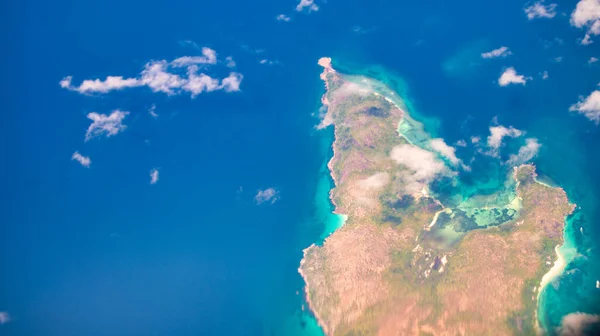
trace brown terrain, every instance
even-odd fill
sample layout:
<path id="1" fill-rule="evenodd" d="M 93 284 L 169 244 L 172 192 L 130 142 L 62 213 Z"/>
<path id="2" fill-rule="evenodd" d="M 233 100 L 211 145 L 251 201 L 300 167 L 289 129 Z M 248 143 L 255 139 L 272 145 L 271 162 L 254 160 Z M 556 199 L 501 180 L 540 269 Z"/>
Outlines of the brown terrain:
<path id="1" fill-rule="evenodd" d="M 441 204 L 418 189 L 427 187 L 429 179 L 412 172 L 393 158 L 392 150 L 408 143 L 397 130 L 404 115 L 403 109 L 373 90 L 368 81 L 351 80 L 332 69 L 328 58 L 318 62 L 325 68 L 322 77 L 328 87 L 322 101 L 329 107 L 324 122 L 333 124 L 335 129 L 334 156 L 329 164 L 336 186 L 330 194 L 338 213 L 348 215 L 347 222 L 321 245 L 306 248 L 300 271 L 307 284 L 306 293 L 310 307 L 327 335 L 490 335 L 535 334 L 536 290 L 555 257 L 554 246 L 561 244 L 564 219 L 573 209 L 562 189 L 547 187 L 535 181 L 535 167 L 526 164 L 516 168 L 513 178 L 517 180 L 517 192 L 523 204 L 519 217 L 501 225 L 464 232 L 458 242 L 440 245 L 428 228 L 436 212 L 442 209 Z"/>

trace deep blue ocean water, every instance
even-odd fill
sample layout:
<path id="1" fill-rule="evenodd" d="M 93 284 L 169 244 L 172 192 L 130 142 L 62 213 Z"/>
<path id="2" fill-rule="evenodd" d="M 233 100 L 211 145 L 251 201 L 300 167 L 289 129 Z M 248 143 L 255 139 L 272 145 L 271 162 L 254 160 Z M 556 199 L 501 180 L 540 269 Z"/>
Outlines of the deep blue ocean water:
<path id="1" fill-rule="evenodd" d="M 598 87 L 600 66 L 587 66 L 589 57 L 600 57 L 598 44 L 583 47 L 576 42 L 584 33 L 569 26 L 568 17 L 576 3 L 557 0 L 559 13 L 553 20 L 528 21 L 523 12 L 524 1 L 496 2 L 319 1 L 319 12 L 294 13 L 295 1 L 270 2 L 73 1 L 1 3 L 0 8 L 2 84 L 0 135 L 2 158 L 0 249 L 0 311 L 9 312 L 12 321 L 0 326 L 0 335 L 318 335 L 318 329 L 303 305 L 303 282 L 297 271 L 303 249 L 321 239 L 332 223 L 327 195 L 331 182 L 324 164 L 331 155 L 332 131 L 315 131 L 323 86 L 316 61 L 326 55 L 358 74 L 379 65 L 374 76 L 402 78 L 405 97 L 412 103 L 415 114 L 432 120 L 430 130 L 450 143 L 475 135 L 486 136 L 492 120 L 524 130 L 543 144 L 536 161 L 540 173 L 564 188 L 577 206 L 574 240 L 581 255 L 566 269 L 570 272 L 548 287 L 547 323 L 555 327 L 568 312 L 600 313 L 600 291 L 594 287 L 600 276 L 598 243 L 600 239 L 599 127 L 582 117 L 568 112 L 569 106 Z M 69 74 L 77 81 L 111 75 L 135 76 L 147 61 L 199 54 L 183 41 L 189 40 L 216 50 L 220 58 L 231 55 L 244 77 L 240 93 L 204 93 L 192 100 L 188 95 L 168 96 L 141 88 L 90 97 L 60 89 L 58 82 Z M 129 111 L 126 131 L 113 137 L 83 143 L 89 112 L 107 113 L 117 108 Z M 535 78 L 525 86 L 500 88 L 495 82 L 506 65 Z M 270 187 L 280 190 L 280 201 L 259 206 L 252 200 L 257 190 Z M 507 59 L 481 60 L 480 53 L 506 45 L 515 53 Z M 69 159 L 76 149 L 93 158 L 88 170 Z M 149 186 L 148 171 L 160 166 L 160 182 Z M 147 109 L 155 103 L 159 119 L 149 118 Z M 282 13 L 292 16 L 291 22 L 277 22 L 275 16 Z M 258 64 L 261 59 L 273 60 L 275 64 Z M 539 74 L 547 70 L 550 77 L 544 81 Z"/>

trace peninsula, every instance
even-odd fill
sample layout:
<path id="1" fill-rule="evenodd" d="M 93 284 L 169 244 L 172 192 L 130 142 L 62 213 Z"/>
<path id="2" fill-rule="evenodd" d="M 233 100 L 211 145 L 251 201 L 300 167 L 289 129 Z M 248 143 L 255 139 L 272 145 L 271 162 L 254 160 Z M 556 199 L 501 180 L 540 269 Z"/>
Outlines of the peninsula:
<path id="1" fill-rule="evenodd" d="M 471 169 L 457 158 L 453 148 L 440 139 L 427 134 L 422 124 L 411 117 L 401 97 L 384 84 L 368 77 L 342 74 L 333 69 L 330 58 L 319 59 L 326 90 L 322 100 L 327 109 L 322 126 L 332 125 L 335 131 L 334 154 L 329 166 L 336 187 L 329 193 L 336 213 L 347 216 L 345 224 L 329 236 L 321 246 L 313 245 L 306 249 L 299 270 L 306 283 L 306 299 L 324 331 L 328 335 L 535 335 L 538 291 L 544 275 L 549 272 L 556 258 L 555 247 L 562 244 L 565 217 L 574 210 L 563 190 L 538 183 L 534 165 L 523 163 L 508 168 L 503 188 L 488 194 L 470 194 L 462 187 L 458 172 Z"/>

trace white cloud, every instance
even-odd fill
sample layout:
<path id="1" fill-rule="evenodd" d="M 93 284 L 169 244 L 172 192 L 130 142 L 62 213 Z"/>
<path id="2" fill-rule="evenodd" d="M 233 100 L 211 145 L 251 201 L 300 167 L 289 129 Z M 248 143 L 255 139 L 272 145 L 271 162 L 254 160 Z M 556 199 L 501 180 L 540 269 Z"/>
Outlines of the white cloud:
<path id="1" fill-rule="evenodd" d="M 517 166 L 527 162 L 536 156 L 541 146 L 538 141 L 534 138 L 528 138 L 525 145 L 520 148 L 517 154 L 511 154 L 507 163 L 508 165 L 513 166 Z"/>
<path id="2" fill-rule="evenodd" d="M 465 140 L 461 139 L 456 142 L 456 146 L 465 147 L 467 146 L 467 144 Z"/>
<path id="3" fill-rule="evenodd" d="M 400 164 L 415 172 L 414 177 L 421 181 L 430 181 L 439 175 L 447 172 L 447 169 L 442 161 L 438 160 L 433 153 L 412 145 L 406 144 L 402 144 L 393 148 L 390 154 L 391 158 Z"/>
<path id="4" fill-rule="evenodd" d="M 494 126 L 490 127 L 490 135 L 487 139 L 487 143 L 488 147 L 492 150 L 493 155 L 497 154 L 497 151 L 502 144 L 503 137 L 511 137 L 515 138 L 521 136 L 523 132 L 511 126 L 507 128 L 507 127 L 500 125 L 498 126 Z"/>
<path id="5" fill-rule="evenodd" d="M 559 46 L 564 44 L 564 40 L 562 38 L 556 37 L 551 40 L 548 40 L 544 39 L 541 41 L 545 49 L 548 49 L 556 45 L 558 45 Z"/>
<path id="6" fill-rule="evenodd" d="M 171 62 L 171 65 L 175 67 L 183 67 L 196 64 L 217 64 L 217 58 L 215 50 L 207 47 L 202 47 L 202 56 L 184 56 L 176 59 Z"/>
<path id="7" fill-rule="evenodd" d="M 493 50 L 489 52 L 482 53 L 481 56 L 482 58 L 487 59 L 502 57 L 506 57 L 513 54 L 512 53 L 508 47 L 503 46 L 501 47 Z"/>
<path id="8" fill-rule="evenodd" d="M 277 21 L 289 22 L 291 19 L 290 17 L 284 14 L 279 14 L 276 18 Z"/>
<path id="9" fill-rule="evenodd" d="M 389 155 L 395 162 L 409 169 L 397 172 L 396 177 L 402 187 L 404 192 L 408 194 L 414 194 L 419 192 L 428 186 L 428 184 L 437 178 L 443 176 L 449 176 L 453 174 L 444 164 L 442 161 L 437 159 L 434 153 L 409 144 L 405 144 L 394 147 Z"/>
<path id="10" fill-rule="evenodd" d="M 78 87 L 74 87 L 71 85 L 72 81 L 72 76 L 68 76 L 59 81 L 60 87 L 84 94 L 91 93 L 106 93 L 110 91 L 119 90 L 126 88 L 136 87 L 141 85 L 140 81 L 135 78 L 124 78 L 121 76 L 109 76 L 104 80 L 97 79 L 91 80 L 84 80 Z"/>
<path id="11" fill-rule="evenodd" d="M 269 189 L 262 190 L 258 190 L 258 191 L 254 198 L 257 205 L 258 205 L 262 204 L 266 202 L 270 202 L 272 204 L 276 202 L 279 198 L 279 191 L 273 188 L 267 188 Z"/>
<path id="12" fill-rule="evenodd" d="M 69 89 L 71 88 L 72 76 L 65 76 L 59 83 L 59 84 L 62 88 Z"/>
<path id="13" fill-rule="evenodd" d="M 589 34 L 585 34 L 584 38 L 580 40 L 580 44 L 584 45 L 588 45 L 593 43 L 593 41 L 591 39 L 591 35 Z"/>
<path id="14" fill-rule="evenodd" d="M 225 58 L 226 62 L 226 66 L 229 68 L 234 68 L 236 66 L 236 62 L 233 60 L 232 56 L 229 56 Z"/>
<path id="15" fill-rule="evenodd" d="M 75 151 L 73 154 L 71 159 L 74 160 L 78 161 L 81 165 L 87 168 L 91 165 L 91 160 L 89 157 L 81 155 L 78 151 Z"/>
<path id="16" fill-rule="evenodd" d="M 586 335 L 586 329 L 591 325 L 600 323 L 600 315 L 595 315 L 578 312 L 574 312 L 576 313 L 571 313 L 563 317 L 561 321 L 561 326 L 557 329 L 559 335 L 566 336 L 577 336 Z"/>
<path id="17" fill-rule="evenodd" d="M 481 138 L 478 136 L 471 136 L 470 141 L 471 139 L 471 143 L 476 144 L 478 144 L 480 142 Z"/>
<path id="18" fill-rule="evenodd" d="M 498 80 L 498 84 L 503 87 L 508 85 L 511 84 L 520 84 L 525 85 L 526 83 L 530 78 L 527 78 L 523 75 L 518 75 L 514 67 L 508 67 L 502 74 L 499 78 Z"/>
<path id="19" fill-rule="evenodd" d="M 85 142 L 95 137 L 104 135 L 107 137 L 113 136 L 126 129 L 126 126 L 122 124 L 123 119 L 129 114 L 129 112 L 118 110 L 114 110 L 110 115 L 100 114 L 93 112 L 89 113 L 87 117 L 92 120 L 92 124 L 88 128 L 86 133 Z"/>
<path id="20" fill-rule="evenodd" d="M 592 64 L 598 62 L 598 58 L 594 57 L 590 57 L 589 61 L 588 59 L 588 64 Z"/>
<path id="21" fill-rule="evenodd" d="M 263 53 L 267 51 L 266 50 L 262 48 L 255 48 L 248 46 L 250 45 L 243 44 L 240 46 L 242 50 L 249 53 L 258 55 Z"/>
<path id="22" fill-rule="evenodd" d="M 600 124 L 600 90 L 594 90 L 587 98 L 581 97 L 579 102 L 571 106 L 569 110 L 573 112 L 577 112 L 583 115 L 590 120 L 595 122 L 596 124 Z"/>
<path id="23" fill-rule="evenodd" d="M 571 13 L 570 24 L 578 28 L 587 28 L 587 33 L 581 43 L 585 45 L 592 43 L 591 38 L 592 35 L 600 35 L 600 0 L 582 0 L 577 3 L 575 10 Z"/>
<path id="24" fill-rule="evenodd" d="M 198 67 L 195 65 L 193 65 L 188 68 L 188 80 L 186 84 L 182 88 L 182 89 L 190 92 L 192 98 L 203 92 L 209 92 L 214 91 L 219 89 L 219 81 L 203 73 L 197 75 Z"/>
<path id="25" fill-rule="evenodd" d="M 376 27 L 366 28 L 363 27 L 359 25 L 356 25 L 351 28 L 352 32 L 357 33 L 355 34 L 362 35 L 367 34 L 373 32 L 377 29 Z M 418 40 L 415 45 L 418 46 L 425 42 L 423 41 L 425 40 Z"/>
<path id="26" fill-rule="evenodd" d="M 182 40 L 184 41 L 179 41 L 179 43 L 182 47 L 189 46 L 195 49 L 199 50 L 201 49 L 199 45 L 193 41 L 191 40 Z"/>
<path id="27" fill-rule="evenodd" d="M 0 311 L 0 325 L 6 324 L 7 323 L 11 321 L 11 318 L 7 311 Z"/>
<path id="28" fill-rule="evenodd" d="M 151 104 L 153 105 L 149 108 L 148 113 L 154 118 L 158 118 L 159 115 L 156 112 L 156 106 L 155 104 Z"/>
<path id="29" fill-rule="evenodd" d="M 555 17 L 556 13 L 556 9 L 557 5 L 553 4 L 545 5 L 543 1 L 538 1 L 532 5 L 525 8 L 524 10 L 529 20 L 532 20 L 538 18 L 551 18 Z"/>
<path id="30" fill-rule="evenodd" d="M 444 140 L 440 138 L 430 140 L 430 144 L 431 148 L 437 152 L 451 162 L 452 164 L 457 165 L 460 163 L 460 159 L 457 158 L 455 153 L 456 149 L 446 144 Z"/>
<path id="31" fill-rule="evenodd" d="M 379 172 L 363 180 L 359 181 L 359 185 L 363 188 L 368 189 L 378 189 L 382 188 L 387 185 L 390 181 L 390 175 L 386 172 Z"/>
<path id="32" fill-rule="evenodd" d="M 239 91 L 240 89 L 240 85 L 243 78 L 242 74 L 234 72 L 233 72 L 227 77 L 222 79 L 221 84 L 218 88 L 222 89 L 227 92 L 232 92 Z"/>
<path id="33" fill-rule="evenodd" d="M 557 57 L 552 60 L 557 63 L 559 63 L 563 61 L 563 57 L 561 56 Z"/>
<path id="34" fill-rule="evenodd" d="M 319 8 L 314 2 L 314 0 L 301 0 L 299 4 L 296 7 L 296 11 L 303 11 L 306 7 L 310 13 L 312 11 L 317 11 L 320 9 Z"/>
<path id="35" fill-rule="evenodd" d="M 156 184 L 159 180 L 159 171 L 157 168 L 153 168 L 150 172 L 150 183 L 151 185 Z"/>
<path id="36" fill-rule="evenodd" d="M 178 75 L 171 73 L 167 71 L 168 63 L 164 61 L 153 61 L 146 64 L 144 69 L 141 73 L 142 77 L 140 82 L 149 87 L 155 92 L 162 92 L 170 95 L 175 94 L 175 91 L 185 85 L 186 81 Z"/>
<path id="37" fill-rule="evenodd" d="M 266 65 L 280 65 L 281 63 L 277 60 L 275 60 L 275 61 L 264 58 L 264 59 L 259 60 L 259 64 Z"/>
<path id="38" fill-rule="evenodd" d="M 554 41 L 555 43 L 559 45 L 563 45 L 564 44 L 564 40 L 562 38 L 556 37 L 555 36 Z"/>
<path id="39" fill-rule="evenodd" d="M 221 79 L 214 78 L 204 73 L 198 74 L 199 66 L 217 64 L 217 53 L 212 49 L 206 47 L 202 49 L 202 56 L 182 56 L 170 62 L 163 60 L 154 60 L 145 64 L 144 68 L 136 78 L 125 78 L 121 76 L 109 76 L 104 80 L 96 79 L 92 80 L 86 79 L 78 86 L 72 86 L 72 76 L 65 77 L 59 83 L 60 87 L 84 94 L 95 93 L 106 93 L 127 88 L 146 86 L 154 92 L 162 92 L 168 95 L 173 95 L 188 91 L 193 97 L 202 92 L 208 92 L 218 90 L 224 90 L 228 92 L 238 91 L 243 76 L 238 73 L 231 73 L 228 77 Z M 226 67 L 235 67 L 235 63 L 231 57 L 226 58 Z M 186 68 L 187 77 L 183 77 L 181 68 Z"/>
<path id="40" fill-rule="evenodd" d="M 549 76 L 548 71 L 544 71 L 542 74 L 542 79 L 545 80 L 549 78 Z"/>

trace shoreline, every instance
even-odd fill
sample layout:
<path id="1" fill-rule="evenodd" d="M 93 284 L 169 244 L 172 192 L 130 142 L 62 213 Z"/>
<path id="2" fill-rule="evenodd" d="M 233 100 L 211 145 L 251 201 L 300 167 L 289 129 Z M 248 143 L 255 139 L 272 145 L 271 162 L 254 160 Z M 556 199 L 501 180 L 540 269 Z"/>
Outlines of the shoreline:
<path id="1" fill-rule="evenodd" d="M 558 256 L 553 265 L 548 272 L 543 275 L 540 284 L 540 291 L 538 291 L 538 301 L 540 296 L 543 289 L 553 280 L 559 275 L 561 274 L 564 269 L 566 265 L 565 259 L 564 255 L 560 252 L 561 245 L 556 245 L 554 249 L 555 253 Z"/>
<path id="2" fill-rule="evenodd" d="M 334 207 L 333 213 L 339 215 L 336 211 L 337 205 L 334 200 L 332 194 L 338 183 L 333 171 L 333 163 L 336 157 L 337 152 L 336 147 L 337 131 L 334 124 L 329 116 L 329 109 L 328 109 L 322 121 L 317 127 L 321 129 L 325 128 L 329 126 L 333 126 L 334 130 L 334 136 L 333 141 L 331 146 L 332 148 L 333 154 L 331 158 L 327 163 L 327 167 L 329 170 L 331 179 L 332 179 L 334 184 L 333 188 L 329 192 L 329 198 Z M 320 78 L 324 81 L 326 90 L 321 99 L 323 106 L 327 107 L 329 106 L 329 102 L 327 98 L 327 93 L 329 90 L 329 85 L 326 78 L 327 74 L 331 72 L 335 72 L 331 65 L 331 58 L 327 57 L 323 57 L 319 59 L 318 64 L 324 68 L 321 74 L 320 73 Z"/>
<path id="3" fill-rule="evenodd" d="M 567 264 L 564 257 L 560 251 L 561 246 L 564 246 L 564 241 L 562 245 L 556 245 L 554 250 L 557 257 L 553 265 L 549 271 L 542 276 L 539 287 L 537 291 L 535 316 L 536 321 L 535 326 L 536 335 L 544 335 L 547 330 L 546 326 L 541 323 L 540 318 L 538 313 L 541 307 L 541 295 L 545 288 L 549 284 L 558 276 L 562 274 Z"/>
<path id="4" fill-rule="evenodd" d="M 300 274 L 303 279 L 305 283 L 304 290 L 304 297 L 307 304 L 309 310 L 316 320 L 319 326 L 323 330 L 324 335 L 328 335 L 327 327 L 324 322 L 322 318 L 321 318 L 313 307 L 314 306 L 310 298 L 309 292 L 310 292 L 308 280 L 302 268 L 305 262 L 307 254 L 311 249 L 317 247 L 313 242 L 310 246 L 303 250 L 303 257 L 300 262 L 300 265 L 298 269 L 298 273 Z"/>
<path id="5" fill-rule="evenodd" d="M 336 158 L 337 153 L 336 148 L 337 131 L 329 115 L 329 111 L 328 109 L 322 121 L 318 126 L 319 129 L 325 128 L 331 125 L 334 127 L 334 135 L 331 147 L 332 147 L 333 155 L 326 165 L 329 170 L 329 175 L 333 182 L 333 186 L 328 193 L 329 200 L 333 206 L 333 210 L 332 215 L 337 216 L 345 216 L 336 212 L 337 208 L 337 204 L 333 198 L 333 192 L 338 183 L 333 168 L 333 163 Z M 310 285 L 307 277 L 302 268 L 305 263 L 307 253 L 312 249 L 318 246 L 314 243 L 303 250 L 303 254 L 298 271 L 305 283 L 304 290 L 304 295 L 308 308 L 317 321 L 322 330 L 324 335 L 328 335 L 328 329 L 323 319 L 318 315 L 310 298 Z M 329 89 L 326 77 L 329 72 L 336 72 L 331 66 L 331 58 L 324 57 L 319 59 L 318 64 L 324 68 L 323 72 L 320 74 L 320 78 L 324 81 L 326 90 L 321 99 L 323 106 L 328 107 L 329 103 L 327 96 Z M 331 234 L 343 226 L 347 218 L 347 215 L 343 220 L 342 224 L 334 230 Z"/>
<path id="6" fill-rule="evenodd" d="M 561 243 L 555 246 L 554 250 L 556 257 L 553 266 L 542 276 L 538 289 L 537 287 L 536 308 L 534 313 L 535 321 L 535 329 L 536 335 L 544 335 L 546 331 L 545 326 L 541 323 L 538 312 L 542 306 L 541 295 L 545 288 L 555 279 L 563 274 L 566 267 L 570 262 L 572 260 L 568 260 L 560 249 L 567 248 L 575 248 L 567 246 L 569 242 L 567 238 L 567 230 L 569 223 L 567 220 L 567 216 L 572 215 L 576 208 L 576 204 L 569 202 L 571 206 L 571 211 L 565 218 L 563 224 L 563 234 L 561 239 Z M 560 189 L 568 197 L 565 190 L 559 186 L 552 186 L 537 179 L 537 171 L 533 176 L 534 182 L 551 189 Z M 535 164 L 523 164 L 517 167 L 514 167 L 515 171 L 513 175 L 516 181 L 516 188 L 518 189 L 520 182 L 516 179 L 516 174 L 519 168 L 525 165 L 529 165 L 535 168 Z"/>

